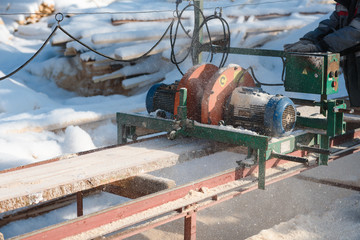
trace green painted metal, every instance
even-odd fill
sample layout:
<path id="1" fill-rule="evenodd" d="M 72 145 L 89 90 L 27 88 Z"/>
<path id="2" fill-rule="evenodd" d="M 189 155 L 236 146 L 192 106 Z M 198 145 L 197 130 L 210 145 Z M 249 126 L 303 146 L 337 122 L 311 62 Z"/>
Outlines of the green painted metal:
<path id="1" fill-rule="evenodd" d="M 232 47 L 224 49 L 224 47 L 216 46 L 211 47 L 209 44 L 203 44 L 199 50 L 200 52 L 203 51 L 209 52 L 212 50 L 216 53 L 220 53 L 227 52 L 231 54 L 249 55 L 258 56 L 278 57 L 286 57 L 290 54 L 289 53 L 282 51 L 278 50 L 260 49 L 240 48 L 236 48 Z"/>
<path id="2" fill-rule="evenodd" d="M 299 149 L 297 146 L 298 144 L 305 145 L 309 145 L 307 146 L 314 145 L 316 142 L 316 134 L 304 132 L 303 132 L 291 135 L 277 139 L 272 139 L 269 143 L 268 149 L 269 149 L 273 152 L 281 154 L 285 154 L 293 152 Z"/>
<path id="3" fill-rule="evenodd" d="M 330 137 L 326 135 L 319 135 L 318 138 L 320 148 L 325 149 L 329 149 Z M 326 165 L 328 164 L 328 160 L 329 156 L 324 154 L 320 154 L 319 159 L 319 165 Z"/>
<path id="4" fill-rule="evenodd" d="M 322 54 L 306 54 L 290 53 L 278 50 L 235 48 L 227 48 L 202 44 L 202 30 L 193 34 L 198 34 L 195 43 L 192 57 L 194 65 L 201 62 L 201 52 L 212 50 L 219 53 L 227 52 L 234 54 L 275 57 L 285 58 L 285 80 L 284 85 L 286 91 L 321 94 L 320 102 L 310 102 L 315 106 L 320 106 L 320 112 L 324 115 L 323 119 L 298 116 L 296 126 L 326 130 L 326 134 L 321 135 L 312 133 L 302 132 L 277 139 L 261 135 L 253 135 L 231 128 L 197 123 L 187 118 L 187 109 L 186 105 L 187 89 L 180 89 L 180 102 L 176 119 L 166 119 L 136 114 L 117 113 L 118 133 L 118 143 L 126 143 L 127 139 L 135 133 L 135 127 L 140 127 L 167 132 L 169 138 L 173 139 L 180 135 L 200 138 L 244 146 L 248 147 L 248 157 L 255 156 L 255 162 L 259 167 L 258 188 L 265 189 L 265 162 L 273 155 L 282 156 L 300 149 L 300 146 L 314 146 L 318 143 L 323 153 L 328 151 L 330 137 L 344 133 L 345 127 L 343 120 L 343 113 L 338 109 L 345 109 L 346 105 L 340 100 L 328 100 L 327 95 L 337 92 L 339 62 L 340 58 L 339 54 L 326 53 Z M 203 21 L 199 9 L 203 10 L 203 0 L 194 0 L 195 27 L 199 27 Z M 326 165 L 328 160 L 328 154 L 320 153 L 319 164 Z"/>
<path id="5" fill-rule="evenodd" d="M 118 144 L 126 143 L 127 141 L 135 131 L 134 127 L 141 127 L 155 130 L 168 132 L 169 139 L 173 139 L 180 135 L 212 140 L 220 142 L 244 146 L 248 147 L 248 155 L 255 154 L 256 160 L 259 167 L 258 185 L 259 189 L 265 189 L 265 163 L 271 156 L 274 151 L 280 154 L 288 153 L 296 150 L 296 143 L 306 144 L 310 144 L 314 143 L 315 134 L 305 133 L 300 133 L 274 140 L 267 136 L 245 133 L 240 130 L 224 126 L 217 126 L 198 123 L 188 119 L 187 118 L 186 96 L 187 92 L 183 87 L 180 91 L 180 104 L 178 108 L 178 115 L 175 120 L 154 117 L 137 114 L 117 113 L 118 135 Z"/>
<path id="6" fill-rule="evenodd" d="M 311 54 L 289 54 L 286 59 L 286 67 L 285 82 L 284 86 L 286 91 L 329 95 L 338 92 L 338 72 L 336 75 L 334 70 L 339 68 L 340 57 L 339 54 L 327 53 L 321 54 L 313 53 Z"/>
<path id="7" fill-rule="evenodd" d="M 307 117 L 297 116 L 296 121 L 296 126 L 299 127 L 305 127 L 319 129 L 326 130 L 327 128 L 327 119 L 325 118 L 311 118 Z"/>
<path id="8" fill-rule="evenodd" d="M 153 117 L 149 116 L 145 116 L 140 114 L 118 113 L 115 115 L 117 116 L 118 132 L 118 144 L 121 144 L 126 143 L 130 132 L 125 130 L 128 127 L 139 127 L 156 130 L 159 131 L 164 131 L 169 132 L 176 128 L 176 122 L 172 120 Z"/>

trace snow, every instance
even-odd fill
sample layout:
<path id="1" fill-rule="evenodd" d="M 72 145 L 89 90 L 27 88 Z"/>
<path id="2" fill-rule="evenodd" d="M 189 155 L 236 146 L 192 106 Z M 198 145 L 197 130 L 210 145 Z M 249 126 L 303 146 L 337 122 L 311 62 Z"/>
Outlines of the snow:
<path id="1" fill-rule="evenodd" d="M 307 239 L 316 240 L 340 240 L 338 239 L 347 240 L 360 239 L 360 230 L 359 232 L 360 223 L 359 219 L 360 213 L 360 194 L 356 194 L 348 198 L 338 200 L 330 206 L 330 210 L 323 212 L 313 212 L 308 215 L 299 215 L 287 222 L 280 223 L 272 228 L 261 231 L 259 234 L 246 239 L 247 240 L 309 240 Z"/>
<path id="2" fill-rule="evenodd" d="M 57 87 L 53 79 L 56 75 L 66 72 L 74 71 L 73 66 L 59 54 L 60 47 L 48 45 L 28 66 L 11 77 L 0 82 L 0 170 L 36 162 L 69 153 L 73 153 L 116 144 L 116 124 L 111 120 L 116 112 L 144 111 L 146 92 L 130 97 L 120 95 L 84 97 Z M 171 18 L 175 7 L 174 1 L 155 0 L 150 3 L 144 0 L 130 1 L 46 0 L 14 0 L 0 2 L 0 13 L 35 12 L 42 1 L 54 5 L 57 12 L 63 12 L 74 16 L 61 22 L 62 26 L 76 37 L 82 38 L 85 42 L 109 55 L 121 52 L 121 44 L 94 44 L 94 42 L 114 39 L 118 37 L 140 37 L 147 31 L 158 35 L 163 33 L 169 23 L 143 23 L 112 26 L 111 20 L 137 19 L 148 20 Z M 225 6 L 223 10 L 236 18 L 230 21 L 231 28 L 235 28 L 237 33 L 232 35 L 232 46 L 241 47 L 256 44 L 264 35 L 244 40 L 243 36 L 246 29 L 259 29 L 271 25 L 277 28 L 303 27 L 297 30 L 290 30 L 270 38 L 273 39 L 261 48 L 281 50 L 284 43 L 294 42 L 306 32 L 316 27 L 319 21 L 330 15 L 299 15 L 299 12 L 331 12 L 334 6 L 318 4 L 317 1 L 287 1 L 271 4 L 264 1 L 205 1 L 206 13 L 212 13 L 217 6 Z M 329 211 L 297 216 L 292 220 L 280 224 L 271 229 L 262 231 L 258 236 L 254 236 L 251 240 L 266 239 L 339 239 L 342 232 L 348 233 L 346 239 L 359 239 L 359 195 L 338 200 Z M 52 17 L 46 17 L 36 24 L 20 25 L 16 22 L 25 18 L 26 14 L 0 15 L 0 76 L 6 75 L 22 64 L 34 54 L 51 32 L 56 22 Z M 227 63 L 235 63 L 244 68 L 252 66 L 259 81 L 277 83 L 281 81 L 282 61 L 276 58 L 230 55 Z M 74 204 L 32 219 L 14 222 L 0 228 L 6 238 L 75 217 Z M 104 193 L 85 199 L 85 212 L 90 213 L 126 200 Z M 245 16 L 270 13 L 293 14 L 268 21 L 259 21 L 252 17 L 245 21 Z M 164 83 L 172 83 L 182 77 L 177 70 L 168 70 L 167 66 L 160 66 L 168 71 Z M 278 93 L 288 95 L 282 87 L 264 87 L 264 90 L 272 94 Z M 341 97 L 347 95 L 342 75 L 340 81 L 339 92 L 331 97 Z M 58 31 L 52 39 L 52 43 L 68 41 L 68 37 Z M 80 57 L 85 60 L 92 59 L 103 59 L 90 52 L 84 52 Z M 292 97 L 316 99 L 316 95 L 291 93 Z M 71 41 L 66 46 L 85 51 L 83 47 Z M 180 66 L 184 72 L 191 66 L 191 62 L 187 61 Z M 134 70 L 126 67 L 119 71 L 125 75 Z M 142 78 L 128 81 L 128 85 L 141 83 Z M 192 24 L 192 12 L 183 15 L 190 18 L 186 23 Z M 142 52 L 149 46 L 145 44 L 135 50 Z M 123 12 L 140 11 L 147 13 L 128 14 Z M 101 121 L 94 125 L 84 125 L 91 121 Z M 206 172 L 207 164 L 197 166 Z M 107 12 L 114 14 L 79 14 Z M 184 171 L 173 174 L 180 178 Z M 223 156 L 223 158 L 233 160 L 234 156 Z M 152 12 L 154 9 L 164 11 L 160 13 Z M 221 58 L 219 53 L 215 58 L 215 62 Z M 350 178 L 358 180 L 355 175 Z M 214 24 L 212 29 L 219 27 Z M 208 55 L 204 54 L 205 61 Z M 113 33 L 118 31 L 118 36 Z"/>

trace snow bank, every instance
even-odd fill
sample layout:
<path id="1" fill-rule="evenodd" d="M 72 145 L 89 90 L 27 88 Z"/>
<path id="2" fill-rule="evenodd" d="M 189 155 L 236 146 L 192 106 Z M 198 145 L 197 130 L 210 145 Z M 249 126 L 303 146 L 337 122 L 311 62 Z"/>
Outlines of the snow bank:
<path id="1" fill-rule="evenodd" d="M 43 107 L 56 106 L 57 104 L 46 95 L 41 93 L 36 92 L 25 85 L 16 81 L 12 79 L 7 79 L 0 82 L 0 116 L 4 113 L 9 114 L 20 113 L 39 109 Z"/>

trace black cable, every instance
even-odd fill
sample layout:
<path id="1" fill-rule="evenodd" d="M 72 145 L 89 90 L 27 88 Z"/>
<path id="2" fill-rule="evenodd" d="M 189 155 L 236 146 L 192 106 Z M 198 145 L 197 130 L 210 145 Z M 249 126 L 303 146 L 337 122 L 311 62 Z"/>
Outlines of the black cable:
<path id="1" fill-rule="evenodd" d="M 169 25 L 164 33 L 161 37 L 155 44 L 154 46 L 150 48 L 147 52 L 137 58 L 125 60 L 116 59 L 109 56 L 103 54 L 97 51 L 79 40 L 73 36 L 60 26 L 60 23 L 63 19 L 63 13 L 59 13 L 55 15 L 56 21 L 57 19 L 58 24 L 36 53 L 22 65 L 15 70 L 9 74 L 2 77 L 0 77 L 0 81 L 5 79 L 13 75 L 19 71 L 32 61 L 42 50 L 52 37 L 57 30 L 59 29 L 72 39 L 88 49 L 99 55 L 111 60 L 121 62 L 132 62 L 137 61 L 147 56 L 151 51 L 157 47 L 159 43 L 163 40 L 169 30 L 172 26 L 174 22 L 174 18 L 172 21 Z M 60 16 L 59 20 L 58 16 Z"/>
<path id="2" fill-rule="evenodd" d="M 179 65 L 185 61 L 190 54 L 193 56 L 194 54 L 194 47 L 198 40 L 197 37 L 204 26 L 205 26 L 207 34 L 209 39 L 210 51 L 210 62 L 212 62 L 214 53 L 213 44 L 213 40 L 209 29 L 208 22 L 215 19 L 219 20 L 222 24 L 223 30 L 223 34 L 224 50 L 227 49 L 229 50 L 223 52 L 223 55 L 219 65 L 219 67 L 223 67 L 225 64 L 228 57 L 230 46 L 230 28 L 226 20 L 220 16 L 217 16 L 216 14 L 206 17 L 203 12 L 200 8 L 193 4 L 187 5 L 179 14 L 178 7 L 179 2 L 177 2 L 176 10 L 177 22 L 174 34 L 173 32 L 173 28 L 170 29 L 170 36 L 171 54 L 170 58 L 172 63 L 175 64 L 180 73 L 184 76 L 184 74 L 181 70 Z M 183 26 L 181 19 L 184 12 L 191 7 L 196 8 L 202 16 L 203 21 L 198 28 L 194 27 L 192 38 L 188 33 Z M 180 60 L 176 59 L 176 55 L 174 50 L 175 48 L 179 27 L 179 25 L 190 39 L 191 37 L 191 43 L 189 48 L 184 57 Z"/>
<path id="3" fill-rule="evenodd" d="M 5 79 L 13 75 L 19 71 L 23 68 L 35 58 L 42 50 L 49 41 L 54 34 L 57 30 L 59 27 L 60 26 L 56 26 L 52 32 L 35 54 L 23 64 L 15 70 L 9 74 L 2 77 L 0 77 L 0 81 Z"/>
<path id="4" fill-rule="evenodd" d="M 173 24 L 174 22 L 174 18 L 171 23 L 169 25 L 164 33 L 158 41 L 146 52 L 142 55 L 136 58 L 125 60 L 117 59 L 103 54 L 92 48 L 86 44 L 74 37 L 59 25 L 59 29 L 72 39 L 88 49 L 99 55 L 103 57 L 114 61 L 123 62 L 132 62 L 137 61 L 147 56 L 151 51 L 157 47 L 159 43 L 163 40 L 169 30 Z"/>
<path id="5" fill-rule="evenodd" d="M 286 65 L 286 61 L 285 61 L 284 57 L 281 57 L 283 64 L 282 75 L 281 79 L 283 83 L 285 80 Z"/>
<path id="6" fill-rule="evenodd" d="M 247 69 L 246 70 L 246 71 L 250 70 L 251 72 L 251 74 L 254 80 L 257 84 L 261 86 L 261 85 L 266 86 L 282 86 L 285 84 L 283 83 L 277 83 L 273 84 L 260 82 L 256 77 L 254 73 L 254 71 L 252 67 L 251 66 Z"/>

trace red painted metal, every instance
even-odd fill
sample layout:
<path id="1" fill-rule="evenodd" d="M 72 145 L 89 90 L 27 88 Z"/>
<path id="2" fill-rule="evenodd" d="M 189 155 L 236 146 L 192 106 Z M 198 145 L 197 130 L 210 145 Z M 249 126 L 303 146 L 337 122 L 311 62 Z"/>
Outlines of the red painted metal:
<path id="1" fill-rule="evenodd" d="M 196 211 L 190 211 L 186 217 L 185 216 L 184 223 L 184 240 L 196 240 L 196 218 L 197 214 Z"/>
<path id="2" fill-rule="evenodd" d="M 138 226 L 120 233 L 113 234 L 105 239 L 112 240 L 118 240 L 127 238 L 135 235 L 145 231 L 165 224 L 176 220 L 184 217 L 187 215 L 187 211 L 182 213 L 175 213 L 171 215 L 167 216 L 164 217 L 159 220 L 155 220 L 150 223 L 148 223 L 143 226 Z"/>
<path id="3" fill-rule="evenodd" d="M 256 86 L 254 81 L 250 74 L 244 69 L 237 65 L 225 69 L 221 69 L 211 78 L 204 91 L 204 92 L 201 104 L 201 122 L 205 124 L 209 124 L 218 125 L 219 121 L 223 119 L 223 109 L 225 105 L 227 98 L 229 97 L 236 87 L 243 86 L 254 87 Z"/>
<path id="4" fill-rule="evenodd" d="M 187 195 L 191 190 L 198 191 L 203 187 L 212 188 L 246 177 L 258 171 L 258 166 L 250 168 L 241 168 L 212 177 L 193 183 L 147 196 L 122 205 L 113 207 L 90 215 L 85 216 L 37 231 L 26 235 L 25 239 L 59 239 L 73 236 L 104 225 L 144 211 L 181 198 Z M 195 209 L 198 211 L 227 200 L 241 194 L 257 189 L 257 186 L 253 186 L 246 189 L 229 194 L 225 197 L 219 198 L 215 195 L 210 202 Z M 344 135 L 337 139 L 336 137 L 332 139 L 332 144 L 339 144 L 347 139 L 360 136 L 360 131 L 354 131 L 354 133 L 349 135 Z M 266 185 L 279 181 L 279 180 L 293 176 L 311 167 L 305 167 L 282 177 L 267 181 Z M 289 161 L 279 159 L 271 159 L 266 161 L 266 168 L 271 168 L 282 164 Z M 185 214 L 180 212 L 179 215 L 171 217 L 155 225 L 157 226 L 172 221 L 179 218 L 180 214 Z M 289 154 L 295 156 L 304 156 L 307 152 L 299 150 Z M 194 227 L 193 219 L 188 219 L 190 226 Z M 147 228 L 141 228 L 144 230 L 155 226 L 149 224 Z M 128 232 L 127 236 L 134 235 Z M 187 231 L 192 232 L 188 229 Z"/>
<path id="5" fill-rule="evenodd" d="M 350 139 L 360 138 L 360 128 L 359 128 L 351 131 L 342 135 L 337 136 L 330 139 L 330 147 L 336 146 L 341 144 L 342 143 L 343 143 Z"/>
<path id="6" fill-rule="evenodd" d="M 77 218 L 59 225 L 55 228 L 47 228 L 42 231 L 34 232 L 32 236 L 29 236 L 24 239 L 59 239 L 76 235 L 101 226 L 130 216 L 169 202 L 185 197 L 191 190 L 195 191 L 199 191 L 202 187 L 211 188 L 231 182 L 250 175 L 258 171 L 258 167 L 256 166 L 250 168 L 240 168 L 235 171 L 228 172 L 217 176 L 208 178 L 198 182 L 172 189 L 161 194 L 152 195 L 135 200 L 123 205 L 114 207 L 97 213 Z M 267 168 L 276 166 L 283 163 L 288 162 L 278 159 L 271 159 L 266 162 Z M 301 155 L 301 151 L 298 151 Z"/>
<path id="7" fill-rule="evenodd" d="M 218 67 L 212 64 L 206 64 L 202 65 L 196 65 L 189 69 L 180 81 L 177 90 L 175 97 L 174 114 L 177 115 L 178 108 L 180 99 L 180 94 L 179 92 L 180 88 L 187 88 L 187 112 L 188 118 L 200 122 L 201 120 L 201 103 L 203 92 L 205 88 L 212 76 L 214 74 L 218 71 Z"/>

